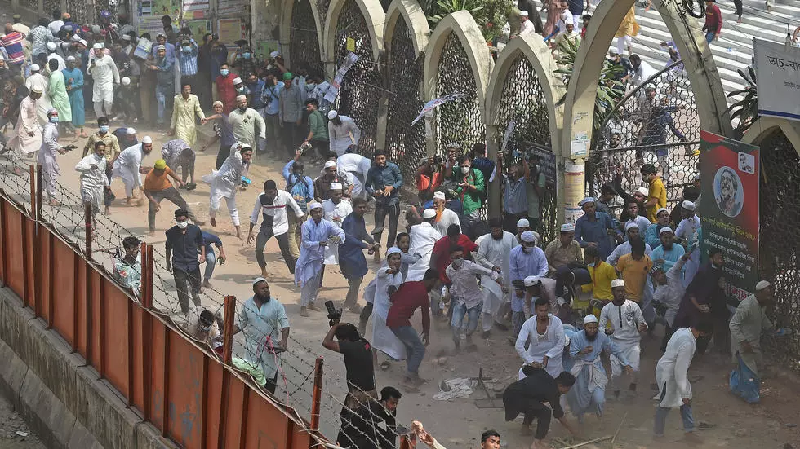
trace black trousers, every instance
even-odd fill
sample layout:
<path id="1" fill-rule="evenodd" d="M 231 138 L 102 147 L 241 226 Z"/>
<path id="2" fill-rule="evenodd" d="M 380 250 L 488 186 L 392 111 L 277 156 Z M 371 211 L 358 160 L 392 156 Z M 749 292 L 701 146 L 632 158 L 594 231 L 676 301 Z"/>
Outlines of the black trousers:
<path id="1" fill-rule="evenodd" d="M 537 401 L 531 401 L 528 406 L 528 408 L 524 413 L 523 425 L 528 426 L 533 422 L 533 418 L 537 420 L 537 426 L 535 434 L 535 439 L 544 439 L 549 431 L 549 429 L 552 413 L 551 409 L 542 403 Z"/>
<path id="2" fill-rule="evenodd" d="M 393 246 L 396 238 L 400 212 L 399 201 L 398 203 L 387 205 L 376 203 L 375 216 L 376 231 L 380 229 L 380 232 L 376 232 L 375 238 L 376 242 L 380 243 L 384 224 L 386 216 L 389 215 L 389 224 L 388 222 L 389 231 L 386 248 L 389 248 Z"/>
<path id="3" fill-rule="evenodd" d="M 271 393 L 274 394 L 277 384 L 278 373 L 276 372 L 274 376 L 270 379 L 266 379 L 265 389 Z"/>
<path id="4" fill-rule="evenodd" d="M 291 157 L 295 156 L 295 152 L 302 140 L 299 136 L 299 126 L 294 122 L 281 121 L 281 140 L 287 153 Z"/>
<path id="5" fill-rule="evenodd" d="M 295 273 L 296 260 L 292 256 L 289 247 L 288 232 L 277 236 L 273 235 L 273 231 L 270 227 L 269 229 L 262 229 L 257 236 L 256 241 L 256 259 L 261 269 L 266 268 L 266 262 L 264 256 L 264 247 L 270 238 L 274 236 L 278 242 L 282 256 L 291 274 Z"/>
<path id="6" fill-rule="evenodd" d="M 743 4 L 742 0 L 733 0 L 734 2 L 735 8 L 735 12 L 737 16 L 741 17 L 743 13 Z"/>
<path id="7" fill-rule="evenodd" d="M 230 154 L 231 145 L 224 145 L 220 144 L 219 151 L 216 160 L 216 169 L 219 170 L 223 164 Z"/>
<path id="8" fill-rule="evenodd" d="M 179 303 L 182 313 L 188 313 L 189 309 L 189 290 L 191 289 L 192 300 L 197 307 L 201 306 L 199 295 L 202 277 L 198 266 L 192 270 L 183 270 L 172 266 L 173 274 L 179 299 Z"/>

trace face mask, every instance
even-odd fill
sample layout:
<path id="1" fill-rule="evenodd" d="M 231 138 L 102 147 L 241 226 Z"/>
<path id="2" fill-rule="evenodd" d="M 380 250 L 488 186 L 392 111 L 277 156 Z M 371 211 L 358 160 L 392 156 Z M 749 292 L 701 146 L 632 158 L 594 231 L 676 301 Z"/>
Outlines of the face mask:
<path id="1" fill-rule="evenodd" d="M 243 53 L 243 55 L 242 55 L 244 59 L 249 59 L 251 58 L 251 54 L 249 53 Z"/>
<path id="2" fill-rule="evenodd" d="M 453 259 L 452 261 L 452 265 L 456 268 L 460 268 L 462 266 L 463 260 L 464 259 Z"/>
<path id="3" fill-rule="evenodd" d="M 177 227 L 181 229 L 186 229 L 188 226 L 188 221 L 184 221 L 182 222 L 176 222 Z"/>
<path id="4" fill-rule="evenodd" d="M 243 86 L 241 86 L 236 88 L 237 92 L 243 92 L 245 91 L 245 87 Z"/>
<path id="5" fill-rule="evenodd" d="M 182 49 L 184 52 L 191 52 L 191 49 L 193 49 L 189 46 L 186 46 L 182 47 Z"/>
<path id="6" fill-rule="evenodd" d="M 101 133 L 107 133 L 109 130 L 109 126 L 107 125 L 101 125 L 99 128 Z"/>
<path id="7" fill-rule="evenodd" d="M 202 332 L 209 332 L 211 327 L 211 325 L 205 326 L 206 325 L 201 325 L 200 327 Z"/>
<path id="8" fill-rule="evenodd" d="M 470 167 L 461 167 L 461 170 L 462 174 L 468 174 L 470 170 Z"/>
<path id="9" fill-rule="evenodd" d="M 59 121 L 59 117 L 55 116 L 53 116 L 49 118 L 49 121 L 52 123 L 58 123 Z"/>
<path id="10" fill-rule="evenodd" d="M 594 267 L 595 265 L 595 263 L 593 262 L 586 265 L 589 267 Z"/>
<path id="11" fill-rule="evenodd" d="M 229 74 L 229 70 L 227 69 L 220 69 L 220 74 L 223 76 L 227 76 Z"/>

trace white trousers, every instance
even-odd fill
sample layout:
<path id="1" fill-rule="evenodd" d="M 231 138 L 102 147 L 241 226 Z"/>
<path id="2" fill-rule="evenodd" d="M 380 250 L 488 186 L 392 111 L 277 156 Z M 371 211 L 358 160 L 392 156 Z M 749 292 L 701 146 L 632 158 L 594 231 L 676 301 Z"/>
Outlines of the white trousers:
<path id="1" fill-rule="evenodd" d="M 633 342 L 621 341 L 612 339 L 617 347 L 620 349 L 630 365 L 633 371 L 630 383 L 637 383 L 640 361 L 641 350 L 639 341 L 631 341 Z M 619 358 L 613 354 L 610 356 L 611 374 L 611 379 L 615 389 L 621 389 L 617 386 L 621 383 L 619 379 L 623 372 L 623 366 Z"/>
<path id="2" fill-rule="evenodd" d="M 620 55 L 623 55 L 626 48 L 630 46 L 632 42 L 632 38 L 629 36 L 625 36 L 621 37 L 617 37 L 616 39 L 616 43 L 617 49 Z"/>
<path id="3" fill-rule="evenodd" d="M 320 281 L 321 271 L 315 275 L 303 284 L 301 291 L 301 306 L 305 307 L 312 303 L 316 301 L 318 293 L 320 286 Z"/>
<path id="4" fill-rule="evenodd" d="M 240 225 L 239 215 L 236 203 L 235 193 L 229 196 L 228 196 L 223 193 L 219 192 L 212 188 L 210 199 L 210 217 L 215 219 L 220 206 L 221 199 L 224 198 L 233 224 L 235 227 Z"/>

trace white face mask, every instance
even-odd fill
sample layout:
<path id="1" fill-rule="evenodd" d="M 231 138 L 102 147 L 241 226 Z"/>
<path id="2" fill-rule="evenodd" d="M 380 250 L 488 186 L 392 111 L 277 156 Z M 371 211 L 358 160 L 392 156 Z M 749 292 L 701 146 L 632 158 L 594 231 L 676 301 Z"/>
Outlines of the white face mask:
<path id="1" fill-rule="evenodd" d="M 461 170 L 462 174 L 468 174 L 470 170 L 470 167 L 461 167 Z"/>
<path id="2" fill-rule="evenodd" d="M 184 229 L 188 227 L 189 223 L 188 221 L 184 221 L 180 222 L 176 222 L 177 227 L 181 229 Z"/>

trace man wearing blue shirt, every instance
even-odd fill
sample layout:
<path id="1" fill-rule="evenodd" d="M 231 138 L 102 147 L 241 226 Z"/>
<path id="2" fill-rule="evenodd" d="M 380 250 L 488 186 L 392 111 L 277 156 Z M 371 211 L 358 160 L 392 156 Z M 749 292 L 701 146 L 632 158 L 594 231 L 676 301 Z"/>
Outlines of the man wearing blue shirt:
<path id="1" fill-rule="evenodd" d="M 659 265 L 663 265 L 663 271 L 666 273 L 676 264 L 685 253 L 684 246 L 673 244 L 674 234 L 671 228 L 667 227 L 662 227 L 659 233 L 660 239 L 660 245 L 653 250 L 651 254 L 651 258 L 655 266 Z"/>
<path id="2" fill-rule="evenodd" d="M 206 231 L 202 231 L 203 244 L 205 248 L 206 267 L 204 273 L 203 282 L 202 286 L 209 289 L 211 286 L 210 282 L 209 282 L 218 261 L 221 265 L 226 259 L 224 248 L 221 239 L 217 236 Z M 219 251 L 219 256 L 218 258 L 214 251 L 214 245 Z"/>
<path id="3" fill-rule="evenodd" d="M 388 162 L 386 154 L 382 151 L 375 151 L 374 156 L 374 164 L 367 173 L 366 188 L 368 194 L 374 197 L 376 202 L 375 211 L 375 229 L 372 233 L 375 237 L 376 242 L 380 243 L 386 216 L 389 215 L 389 232 L 386 247 L 392 247 L 396 238 L 400 210 L 399 201 L 399 190 L 403 184 L 402 175 L 398 166 L 394 163 Z"/>
<path id="4" fill-rule="evenodd" d="M 533 231 L 524 231 L 521 235 L 521 239 L 522 243 L 511 250 L 510 256 L 509 275 L 511 281 L 518 280 L 523 280 L 529 276 L 539 276 L 544 277 L 548 275 L 549 269 L 549 265 L 543 250 L 536 246 L 536 239 Z"/>
<path id="5" fill-rule="evenodd" d="M 279 83 L 272 73 L 268 73 L 265 78 L 264 85 L 261 92 L 261 100 L 264 105 L 262 115 L 264 119 L 266 127 L 266 140 L 271 146 L 276 151 L 282 147 L 279 140 L 280 136 L 279 126 L 279 99 L 280 93 L 283 87 L 283 83 Z"/>
<path id="6" fill-rule="evenodd" d="M 580 244 L 581 248 L 593 246 L 598 248 L 600 259 L 604 260 L 609 256 L 615 247 L 613 237 L 620 233 L 615 229 L 613 221 L 609 215 L 601 212 L 596 212 L 595 199 L 591 197 L 587 197 L 579 202 L 585 214 L 577 220 L 575 226 L 575 239 Z"/>

